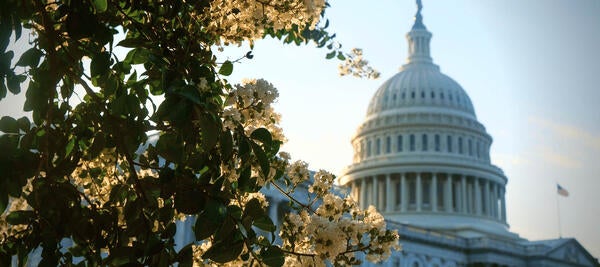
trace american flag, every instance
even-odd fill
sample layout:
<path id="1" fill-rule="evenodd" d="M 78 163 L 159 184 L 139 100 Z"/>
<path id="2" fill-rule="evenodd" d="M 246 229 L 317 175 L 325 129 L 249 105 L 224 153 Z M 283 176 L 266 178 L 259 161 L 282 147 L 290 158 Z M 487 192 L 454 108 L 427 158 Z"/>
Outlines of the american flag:
<path id="1" fill-rule="evenodd" d="M 569 196 L 569 192 L 564 188 L 560 186 L 562 185 L 557 184 L 557 193 L 562 196 L 567 197 Z"/>

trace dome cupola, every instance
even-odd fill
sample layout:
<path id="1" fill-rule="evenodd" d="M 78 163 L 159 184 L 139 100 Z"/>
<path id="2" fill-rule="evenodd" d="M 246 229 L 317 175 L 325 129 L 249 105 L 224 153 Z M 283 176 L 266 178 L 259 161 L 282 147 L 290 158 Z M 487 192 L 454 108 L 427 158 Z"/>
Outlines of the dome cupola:
<path id="1" fill-rule="evenodd" d="M 477 119 L 469 96 L 457 82 L 440 72 L 440 68 L 434 64 L 430 54 L 430 42 L 432 35 L 423 24 L 421 0 L 417 0 L 417 11 L 412 29 L 406 36 L 408 43 L 408 59 L 399 72 L 383 83 L 375 93 L 368 107 L 367 116 L 352 139 L 354 151 L 353 163 L 344 170 L 339 179 L 340 184 L 346 187 L 363 208 L 373 205 L 388 218 L 394 221 L 445 231 L 451 231 L 463 236 L 478 236 L 484 233 L 509 238 L 515 237 L 507 229 L 504 194 L 507 179 L 501 169 L 491 164 L 489 154 L 492 138 Z"/>

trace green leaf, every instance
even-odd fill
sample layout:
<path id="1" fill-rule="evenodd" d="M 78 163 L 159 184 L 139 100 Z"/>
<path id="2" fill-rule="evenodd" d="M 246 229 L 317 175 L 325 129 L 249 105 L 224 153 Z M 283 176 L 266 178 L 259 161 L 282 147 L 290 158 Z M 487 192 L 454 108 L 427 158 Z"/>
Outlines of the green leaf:
<path id="1" fill-rule="evenodd" d="M 215 147 L 218 141 L 220 130 L 216 123 L 213 119 L 207 115 L 200 117 L 202 140 L 202 146 L 205 151 L 208 151 Z"/>
<path id="2" fill-rule="evenodd" d="M 105 136 L 102 132 L 98 132 L 95 136 L 92 144 L 88 150 L 88 154 L 91 159 L 93 159 L 97 157 L 105 146 L 106 142 L 106 140 Z"/>
<path id="3" fill-rule="evenodd" d="M 192 267 L 193 265 L 193 252 L 192 247 L 193 243 L 188 245 L 181 249 L 177 256 L 177 259 L 179 263 L 178 267 Z"/>
<path id="4" fill-rule="evenodd" d="M 268 158 L 263 150 L 259 145 L 254 142 L 251 142 L 251 145 L 254 152 L 258 160 L 262 173 L 264 177 L 268 177 L 270 170 L 270 163 L 268 159 Z"/>
<path id="5" fill-rule="evenodd" d="M 7 93 L 7 89 L 5 84 L 4 79 L 0 78 L 0 100 L 6 97 Z"/>
<path id="6" fill-rule="evenodd" d="M 276 267 L 282 266 L 283 265 L 285 260 L 283 251 L 278 247 L 276 246 L 271 246 L 266 249 L 261 251 L 260 255 L 262 259 L 263 263 L 264 263 L 269 266 Z"/>
<path id="7" fill-rule="evenodd" d="M 11 75 L 7 75 L 7 79 L 6 77 L 8 89 L 11 93 L 15 94 L 19 94 L 21 91 L 20 84 L 24 81 L 26 80 L 26 76 L 22 75 L 15 75 L 9 74 Z"/>
<path id="8" fill-rule="evenodd" d="M 345 60 L 346 58 L 341 51 L 339 52 L 338 53 L 337 58 L 340 60 Z"/>
<path id="9" fill-rule="evenodd" d="M 9 224 L 14 225 L 28 224 L 29 220 L 34 216 L 34 212 L 33 211 L 25 210 L 17 210 L 19 211 L 14 211 L 8 214 L 6 218 L 6 220 Z"/>
<path id="10" fill-rule="evenodd" d="M 200 241 L 207 238 L 217 231 L 218 227 L 223 225 L 223 221 L 227 215 L 227 208 L 222 202 L 215 199 L 210 199 L 207 203 L 204 211 L 198 216 L 194 229 L 196 240 Z"/>
<path id="11" fill-rule="evenodd" d="M 75 140 L 76 140 L 75 138 L 71 138 L 65 148 L 65 156 L 66 156 L 70 155 L 75 145 Z"/>
<path id="12" fill-rule="evenodd" d="M 270 133 L 267 129 L 263 128 L 258 128 L 251 133 L 251 138 L 261 141 L 264 145 L 266 147 L 270 147 L 272 142 L 272 137 Z"/>
<path id="13" fill-rule="evenodd" d="M 106 11 L 108 6 L 107 0 L 93 0 L 93 4 L 97 12 L 102 13 Z"/>
<path id="14" fill-rule="evenodd" d="M 182 159 L 183 153 L 183 143 L 178 140 L 176 134 L 164 134 L 159 137 L 156 145 L 157 153 L 168 161 L 173 162 L 178 162 Z"/>
<path id="15" fill-rule="evenodd" d="M 243 217 L 247 217 L 256 218 L 265 215 L 265 211 L 262 207 L 259 200 L 256 198 L 254 198 L 247 202 L 245 207 Z"/>
<path id="16" fill-rule="evenodd" d="M 243 249 L 244 244 L 243 240 L 236 240 L 232 242 L 222 242 L 216 243 L 203 254 L 202 258 L 207 258 L 218 263 L 226 263 L 236 259 L 241 253 Z"/>
<path id="17" fill-rule="evenodd" d="M 227 60 L 222 65 L 219 71 L 219 74 L 226 76 L 228 76 L 232 74 L 233 68 L 233 64 L 231 61 Z"/>
<path id="18" fill-rule="evenodd" d="M 104 53 L 99 53 L 94 56 L 90 64 L 90 69 L 92 77 L 96 77 L 96 76 L 104 74 L 108 72 L 110 65 L 110 54 L 107 52 L 102 52 Z"/>
<path id="19" fill-rule="evenodd" d="M 326 55 L 326 59 L 332 59 L 334 56 L 335 58 L 336 52 L 337 51 L 333 51 L 331 52 Z"/>
<path id="20" fill-rule="evenodd" d="M 17 122 L 19 129 L 20 129 L 26 132 L 30 130 L 31 125 L 29 119 L 26 117 L 22 117 L 18 119 Z"/>
<path id="21" fill-rule="evenodd" d="M 20 58 L 16 64 L 18 66 L 28 66 L 32 68 L 34 68 L 38 66 L 40 59 L 43 54 L 39 49 L 35 48 L 31 48 L 29 49 L 23 53 Z"/>
<path id="22" fill-rule="evenodd" d="M 254 220 L 253 225 L 259 228 L 260 229 L 270 232 L 274 232 L 276 229 L 276 227 L 273 222 L 271 218 L 265 215 L 259 217 Z"/>
<path id="23" fill-rule="evenodd" d="M 233 154 L 233 139 L 232 135 L 230 131 L 224 131 L 221 135 L 221 141 L 220 139 L 221 147 L 222 159 L 225 161 L 229 160 Z"/>
<path id="24" fill-rule="evenodd" d="M 0 187 L 0 214 L 3 214 L 8 205 L 8 195 L 3 188 L 4 187 Z"/>
<path id="25" fill-rule="evenodd" d="M 147 49 L 143 48 L 138 48 L 131 50 L 127 55 L 125 59 L 125 63 L 134 64 L 142 64 L 148 61 L 148 58 L 150 53 Z"/>
<path id="26" fill-rule="evenodd" d="M 0 120 L 0 131 L 4 132 L 5 133 L 18 133 L 19 129 L 17 122 L 14 118 L 7 116 L 3 116 Z"/>

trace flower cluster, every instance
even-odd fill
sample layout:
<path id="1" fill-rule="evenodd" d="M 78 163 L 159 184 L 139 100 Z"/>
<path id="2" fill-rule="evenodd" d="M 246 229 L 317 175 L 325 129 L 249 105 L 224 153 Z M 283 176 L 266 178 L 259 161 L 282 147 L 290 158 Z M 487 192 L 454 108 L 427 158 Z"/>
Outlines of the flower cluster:
<path id="1" fill-rule="evenodd" d="M 201 20 L 209 22 L 205 30 L 208 32 L 221 37 L 221 41 L 226 45 L 231 43 L 238 44 L 244 41 L 252 41 L 263 37 L 266 29 L 273 29 L 274 31 L 291 29 L 294 25 L 302 27 L 307 26 L 310 28 L 314 28 L 318 22 L 322 11 L 325 6 L 324 0 L 239 0 L 230 1 L 220 0 L 210 1 L 210 6 L 199 16 Z"/>
<path id="2" fill-rule="evenodd" d="M 338 66 L 339 74 L 342 76 L 348 75 L 352 75 L 356 77 L 363 77 L 371 79 L 377 79 L 380 75 L 380 73 L 374 69 L 370 65 L 369 67 L 368 61 L 363 58 L 363 54 L 362 49 L 356 48 L 351 49 L 351 54 L 346 56 L 346 60 Z"/>
<path id="3" fill-rule="evenodd" d="M 331 190 L 335 177 L 334 175 L 324 170 L 319 170 L 314 176 L 314 180 L 313 184 L 309 186 L 308 191 L 311 193 L 315 193 L 318 197 L 322 197 L 324 196 Z"/>
<path id="4" fill-rule="evenodd" d="M 398 231 L 387 230 L 383 217 L 372 205 L 366 210 L 360 210 L 352 199 L 348 198 L 343 199 L 338 196 L 328 194 L 323 200 L 323 204 L 312 214 L 305 210 L 297 214 L 290 214 L 285 217 L 280 234 L 284 242 L 283 248 L 298 253 L 286 256 L 286 265 L 293 266 L 309 265 L 326 266 L 326 262 L 347 265 L 360 263 L 355 252 L 360 251 L 366 253 L 367 261 L 378 262 L 387 258 L 391 255 L 391 251 L 400 249 L 398 242 Z"/>
<path id="5" fill-rule="evenodd" d="M 309 178 L 309 174 L 308 165 L 305 161 L 298 160 L 288 166 L 287 165 L 286 171 L 287 177 L 294 187 L 301 183 L 306 182 Z"/>
<path id="6" fill-rule="evenodd" d="M 275 140 L 286 141 L 282 130 L 278 124 L 280 118 L 280 114 L 274 111 L 272 105 L 279 95 L 277 89 L 270 83 L 262 79 L 244 79 L 241 84 L 237 84 L 229 93 L 225 101 L 225 106 L 223 116 L 224 127 L 230 130 L 234 130 L 238 125 L 242 125 L 248 135 L 258 128 L 267 128 Z"/>

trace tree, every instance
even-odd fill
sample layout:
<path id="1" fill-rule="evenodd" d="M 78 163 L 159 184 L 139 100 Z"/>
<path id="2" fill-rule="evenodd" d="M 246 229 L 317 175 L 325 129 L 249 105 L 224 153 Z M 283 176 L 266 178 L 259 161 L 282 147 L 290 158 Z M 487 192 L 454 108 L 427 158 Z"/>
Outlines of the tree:
<path id="1" fill-rule="evenodd" d="M 302 162 L 290 163 L 287 155 L 278 150 L 284 139 L 277 124 L 278 116 L 270 105 L 278 95 L 276 89 L 265 80 L 249 80 L 237 85 L 230 85 L 225 77 L 232 73 L 235 61 L 216 62 L 215 53 L 232 45 L 267 37 L 277 38 L 286 43 L 299 45 L 311 42 L 328 50 L 327 58 L 338 58 L 353 66 L 343 71 L 361 76 L 377 76 L 364 62 L 360 54 L 347 57 L 328 31 L 324 11 L 328 4 L 322 0 L 185 1 L 93 0 L 40 1 L 8 0 L 0 14 L 0 100 L 9 92 L 18 95 L 26 85 L 24 111 L 30 111 L 32 119 L 4 117 L 0 118 L 0 204 L 2 233 L 0 237 L 0 265 L 9 265 L 14 256 L 23 264 L 32 250 L 41 249 L 41 266 L 153 265 L 234 264 L 279 266 L 284 263 L 320 265 L 329 262 L 337 265 L 358 263 L 355 252 L 367 252 L 367 258 L 376 261 L 387 256 L 397 245 L 397 233 L 386 229 L 382 216 L 373 209 L 362 210 L 349 198 L 333 193 L 334 176 L 324 171 L 318 171 L 308 188 L 314 196 L 307 200 L 296 200 L 292 194 L 297 185 L 308 181 L 307 165 Z M 267 204 L 258 190 L 268 185 L 290 197 L 290 204 L 296 212 L 286 215 L 280 234 L 265 211 Z M 179 251 L 174 249 L 175 221 L 187 216 L 197 216 L 194 230 L 196 240 Z M 20 39 L 23 27 L 28 30 L 31 47 L 16 60 L 7 46 L 11 38 Z M 125 56 L 115 52 L 116 47 L 128 49 Z M 73 247 L 62 247 L 64 239 L 72 241 Z M 275 234 L 281 235 L 282 244 L 275 243 Z M 165 99 L 157 105 L 155 95 Z M 241 58 L 252 58 L 249 52 Z"/>

